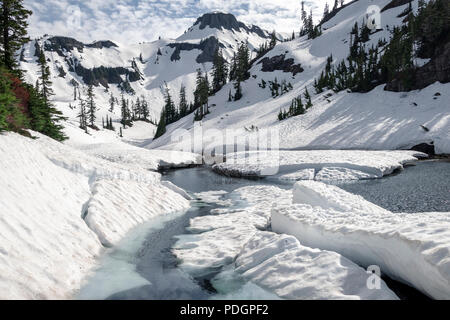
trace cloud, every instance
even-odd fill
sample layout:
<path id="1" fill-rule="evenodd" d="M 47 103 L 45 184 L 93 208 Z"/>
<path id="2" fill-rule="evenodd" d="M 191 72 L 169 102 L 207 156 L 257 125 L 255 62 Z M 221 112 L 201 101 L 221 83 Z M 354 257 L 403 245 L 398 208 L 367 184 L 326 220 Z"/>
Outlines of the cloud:
<path id="1" fill-rule="evenodd" d="M 25 0 L 25 6 L 33 10 L 29 30 L 32 37 L 37 37 L 47 34 L 70 36 L 86 42 L 97 40 L 111 40 L 121 43 L 135 43 L 155 40 L 160 36 L 164 38 L 176 38 L 192 25 L 199 16 L 207 12 L 216 11 L 229 12 L 235 14 L 238 19 L 249 24 L 255 24 L 268 30 L 276 30 L 280 32 L 291 32 L 300 28 L 300 0 L 147 0 L 91 0 L 87 1 L 67 0 Z M 331 4 L 331 0 L 305 1 L 313 10 L 316 20 L 320 18 L 326 1 Z"/>

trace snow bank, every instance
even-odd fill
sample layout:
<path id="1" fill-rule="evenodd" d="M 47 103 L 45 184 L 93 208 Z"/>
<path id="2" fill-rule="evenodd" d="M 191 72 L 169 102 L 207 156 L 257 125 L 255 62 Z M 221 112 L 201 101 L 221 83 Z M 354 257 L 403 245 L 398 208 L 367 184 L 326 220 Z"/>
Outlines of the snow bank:
<path id="1" fill-rule="evenodd" d="M 202 160 L 201 156 L 192 153 L 176 151 L 156 150 L 151 150 L 137 147 L 121 142 L 116 142 L 114 143 L 90 144 L 78 147 L 88 154 L 113 162 L 118 163 L 137 168 L 142 168 L 150 170 L 154 170 L 174 168 L 182 168 L 202 164 Z"/>
<path id="2" fill-rule="evenodd" d="M 272 211 L 272 227 L 275 232 L 293 235 L 306 246 L 337 252 L 363 266 L 378 265 L 383 273 L 408 284 L 434 298 L 450 299 L 450 213 L 414 214 L 394 214 L 371 203 L 358 196 L 348 193 L 334 186 L 312 181 L 303 181 L 296 184 L 294 190 L 294 204 L 277 206 Z"/>
<path id="3" fill-rule="evenodd" d="M 288 299 L 306 299 L 310 300 L 329 299 L 335 300 L 340 299 L 361 299 L 378 300 L 397 299 L 396 295 L 388 288 L 384 282 L 380 279 L 381 286 L 379 290 L 367 288 L 372 274 L 363 269 L 337 253 L 304 247 L 295 237 L 267 232 L 258 232 L 246 245 L 237 258 L 235 263 L 238 272 L 242 273 L 245 278 L 267 290 L 274 292 L 280 297 Z"/>
<path id="4" fill-rule="evenodd" d="M 1 171 L 0 188 L 2 195 L 0 202 L 0 268 L 2 272 L 0 276 L 0 299 L 57 299 L 70 298 L 79 289 L 83 279 L 96 263 L 96 259 L 103 249 L 102 243 L 106 245 L 113 245 L 129 231 L 142 222 L 156 215 L 184 209 L 190 204 L 183 196 L 160 184 L 160 175 L 146 170 L 113 163 L 86 154 L 37 134 L 38 140 L 29 139 L 15 134 L 0 135 L 0 165 Z"/>
<path id="5" fill-rule="evenodd" d="M 313 151 L 280 151 L 258 152 L 244 152 L 228 155 L 225 163 L 213 165 L 213 171 L 230 176 L 262 176 L 281 175 L 280 179 L 289 180 L 307 179 L 326 180 L 351 180 L 380 178 L 391 173 L 397 169 L 403 168 L 404 164 L 416 161 L 418 157 L 426 157 L 426 155 L 418 152 L 410 151 L 366 151 L 332 150 L 324 151 L 317 150 Z"/>

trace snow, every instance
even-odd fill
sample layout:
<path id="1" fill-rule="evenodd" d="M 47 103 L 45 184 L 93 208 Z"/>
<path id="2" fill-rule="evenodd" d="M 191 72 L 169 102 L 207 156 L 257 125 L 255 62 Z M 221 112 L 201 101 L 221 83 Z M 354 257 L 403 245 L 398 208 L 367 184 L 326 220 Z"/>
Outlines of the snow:
<path id="1" fill-rule="evenodd" d="M 259 229 L 269 227 L 270 212 L 273 202 L 288 204 L 292 202 L 292 196 L 287 192 L 276 187 L 268 186 L 252 186 L 238 189 L 227 196 L 236 201 L 234 206 L 222 208 L 208 216 L 203 216 L 192 219 L 188 230 L 192 233 L 178 236 L 178 240 L 173 249 L 173 254 L 181 261 L 180 266 L 184 271 L 198 277 L 204 276 L 222 269 L 223 267 L 232 263 L 244 246 Z M 215 199 L 220 205 L 224 200 L 220 197 Z M 217 194 L 224 196 L 223 191 Z"/>
<path id="2" fill-rule="evenodd" d="M 281 175 L 280 179 L 285 180 L 313 179 L 320 180 L 352 180 L 380 178 L 402 168 L 404 164 L 416 161 L 418 157 L 425 157 L 427 155 L 412 151 L 368 151 L 346 150 L 330 150 L 326 151 L 312 150 L 310 151 L 277 151 L 255 152 L 244 152 L 228 155 L 226 162 L 214 165 L 213 170 L 224 175 L 237 176 L 262 176 Z"/>
<path id="3" fill-rule="evenodd" d="M 7 299 L 66 299 L 74 296 L 85 278 L 96 265 L 100 254 L 105 250 L 102 243 L 108 246 L 117 244 L 130 230 L 154 217 L 184 210 L 189 206 L 189 201 L 178 193 L 160 183 L 160 175 L 145 169 L 111 162 L 87 155 L 82 152 L 35 133 L 36 140 L 9 133 L 0 136 L 0 167 L 2 168 L 0 214 L 0 298 Z"/>
<path id="4" fill-rule="evenodd" d="M 273 186 L 248 186 L 236 190 L 227 196 L 235 201 L 233 206 L 214 211 L 208 216 L 201 216 L 191 219 L 188 230 L 191 234 L 181 235 L 172 250 L 180 261 L 180 268 L 195 277 L 204 277 L 220 271 L 219 275 L 212 279 L 212 283 L 226 292 L 218 297 L 230 297 L 227 292 L 234 292 L 239 283 L 246 283 L 241 279 L 235 277 L 240 273 L 250 286 L 257 286 L 253 289 L 246 287 L 243 291 L 245 296 L 254 291 L 258 295 L 268 292 L 286 299 L 397 299 L 381 280 L 381 290 L 369 290 L 367 286 L 368 274 L 365 270 L 338 254 L 304 247 L 294 237 L 259 231 L 270 228 L 271 210 L 275 204 L 288 206 L 292 204 L 292 192 Z M 220 197 L 215 200 L 219 202 L 224 200 Z M 281 245 L 287 241 L 288 246 Z"/>
<path id="5" fill-rule="evenodd" d="M 371 203 L 358 196 L 345 192 L 337 187 L 313 181 L 302 181 L 295 185 L 293 193 L 293 204 L 274 207 L 272 211 L 272 227 L 275 232 L 293 235 L 304 245 L 315 248 L 337 252 L 362 266 L 378 265 L 384 274 L 408 284 L 436 299 L 450 299 L 450 213 L 394 214 Z"/>
<path id="6" fill-rule="evenodd" d="M 242 273 L 245 278 L 285 299 L 294 299 L 321 300 L 330 299 L 334 300 L 343 299 L 347 300 L 354 299 L 384 300 L 397 299 L 395 295 L 380 278 L 380 290 L 369 289 L 368 284 L 369 278 L 373 275 L 337 253 L 303 247 L 295 237 L 267 232 L 258 232 L 246 245 L 236 260 L 237 271 Z"/>
<path id="7" fill-rule="evenodd" d="M 243 98 L 239 101 L 228 102 L 228 92 L 233 89 L 233 84 L 227 84 L 223 89 L 210 99 L 210 105 L 216 105 L 202 122 L 203 137 L 203 146 L 217 145 L 217 130 L 225 136 L 227 130 L 234 130 L 233 137 L 244 140 L 251 139 L 253 134 L 245 130 L 253 125 L 261 129 L 269 129 L 279 135 L 280 149 L 336 149 L 381 150 L 409 149 L 418 144 L 434 142 L 437 154 L 450 153 L 450 106 L 447 102 L 450 98 L 450 84 L 435 83 L 422 90 L 417 90 L 406 93 L 386 92 L 383 84 L 368 93 L 333 92 L 329 91 L 317 95 L 312 85 L 315 77 L 317 79 L 325 67 L 327 57 L 333 54 L 335 64 L 347 57 L 351 29 L 356 21 L 361 26 L 366 17 L 368 7 L 375 4 L 382 8 L 391 0 L 359 0 L 346 7 L 323 26 L 324 32 L 322 36 L 309 41 L 304 37 L 287 42 L 280 43 L 263 57 L 268 58 L 284 54 L 286 59 L 293 58 L 296 64 L 301 64 L 305 71 L 294 76 L 281 71 L 261 72 L 261 64 L 255 63 L 250 71 L 252 77 L 242 84 Z M 186 130 L 193 135 L 193 115 L 168 127 L 167 135 L 149 144 L 150 148 L 161 147 L 174 150 L 191 150 L 190 141 L 180 144 L 171 140 L 171 134 L 178 129 Z M 306 86 L 312 95 L 313 106 L 306 114 L 279 122 L 277 118 L 280 109 L 287 109 L 293 99 L 304 93 Z M 401 6 L 381 13 L 382 30 L 371 35 L 371 40 L 366 44 L 367 48 L 377 43 L 379 39 L 389 39 L 392 28 L 401 24 L 403 19 L 397 17 L 407 6 Z M 276 76 L 279 82 L 285 80 L 292 83 L 294 90 L 275 99 L 271 96 L 269 88 L 261 89 L 258 85 L 263 80 L 272 82 Z M 417 1 L 413 1 L 413 7 L 417 9 Z M 421 126 L 427 127 L 429 131 L 424 130 Z M 439 92 L 442 96 L 434 97 Z"/>

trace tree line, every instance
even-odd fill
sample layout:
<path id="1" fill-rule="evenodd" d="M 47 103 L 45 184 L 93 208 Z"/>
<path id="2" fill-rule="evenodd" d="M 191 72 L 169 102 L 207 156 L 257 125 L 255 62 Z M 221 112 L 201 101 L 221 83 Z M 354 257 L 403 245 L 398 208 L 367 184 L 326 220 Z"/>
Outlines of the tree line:
<path id="1" fill-rule="evenodd" d="M 370 40 L 371 31 L 364 20 L 360 28 L 356 22 L 350 35 L 349 52 L 347 58 L 338 63 L 334 63 L 332 55 L 328 58 L 326 66 L 314 85 L 317 93 L 321 93 L 326 89 L 331 89 L 337 92 L 348 89 L 354 92 L 366 92 L 370 91 L 380 84 L 389 83 L 394 80 L 399 82 L 402 89 L 408 91 L 414 88 L 415 75 L 418 68 L 415 58 L 432 58 L 435 48 L 444 43 L 450 29 L 449 19 L 450 15 L 450 6 L 447 0 L 432 0 L 427 3 L 421 0 L 417 14 L 413 12 L 411 0 L 408 7 L 400 16 L 405 16 L 405 24 L 391 28 L 391 40 L 380 39 L 377 44 L 369 47 L 365 44 Z"/>
<path id="2" fill-rule="evenodd" d="M 61 141 L 66 139 L 61 122 L 65 120 L 61 112 L 57 110 L 51 101 L 53 94 L 50 70 L 43 51 L 36 52 L 39 67 L 38 78 L 35 85 L 28 84 L 24 81 L 23 72 L 20 68 L 18 61 L 17 53 L 30 39 L 27 33 L 28 19 L 33 12 L 25 8 L 22 0 L 2 0 L 0 4 L 0 131 L 13 131 L 28 135 L 26 130 L 30 129 L 39 132 L 52 138 Z"/>
<path id="3" fill-rule="evenodd" d="M 233 82 L 234 92 L 230 88 L 228 101 L 239 101 L 243 96 L 242 87 L 241 83 L 250 77 L 251 59 L 250 51 L 247 43 L 242 43 L 230 62 L 225 59 L 222 52 L 218 47 L 215 51 L 213 61 L 213 65 L 211 73 L 212 77 L 210 82 L 208 72 L 198 69 L 196 77 L 196 87 L 193 93 L 194 101 L 189 103 L 187 100 L 186 87 L 182 85 L 179 92 L 180 100 L 178 106 L 175 105 L 169 89 L 166 83 L 164 87 L 164 104 L 159 121 L 155 139 L 161 137 L 166 131 L 166 126 L 190 114 L 194 113 L 194 121 L 201 121 L 204 117 L 210 113 L 209 98 L 221 90 L 228 82 Z"/>

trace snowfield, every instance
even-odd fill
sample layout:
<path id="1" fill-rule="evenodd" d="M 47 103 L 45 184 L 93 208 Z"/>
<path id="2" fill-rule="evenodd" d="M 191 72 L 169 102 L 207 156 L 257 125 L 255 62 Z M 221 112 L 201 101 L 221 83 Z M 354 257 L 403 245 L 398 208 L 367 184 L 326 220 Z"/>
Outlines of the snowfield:
<path id="1" fill-rule="evenodd" d="M 111 162 L 87 155 L 68 146 L 61 144 L 41 135 L 35 140 L 9 133 L 0 136 L 0 166 L 2 170 L 0 185 L 2 192 L 0 203 L 0 268 L 3 272 L 0 276 L 0 299 L 65 299 L 73 297 L 83 280 L 96 265 L 97 258 L 103 252 L 104 246 L 113 246 L 130 231 L 144 222 L 156 216 L 186 209 L 189 205 L 189 201 L 173 188 L 161 184 L 159 174 L 146 170 Z"/>
<path id="2" fill-rule="evenodd" d="M 229 176 L 237 177 L 254 176 L 266 176 L 279 175 L 280 180 L 353 180 L 381 178 L 392 173 L 398 169 L 402 169 L 403 165 L 411 163 L 427 155 L 418 152 L 410 151 L 369 151 L 335 150 L 323 151 L 313 150 L 311 151 L 288 151 L 244 152 L 228 155 L 226 162 L 214 165 L 213 170 L 218 173 Z"/>
<path id="3" fill-rule="evenodd" d="M 371 203 L 358 196 L 345 192 L 337 187 L 313 181 L 304 181 L 296 183 L 293 193 L 293 204 L 276 206 L 272 211 L 272 227 L 275 232 L 293 235 L 303 244 L 310 247 L 337 252 L 362 266 L 378 265 L 384 274 L 408 284 L 436 299 L 450 299 L 450 213 L 394 214 Z"/>

